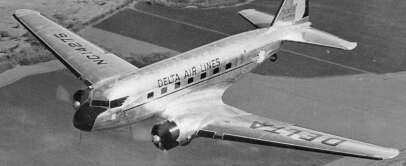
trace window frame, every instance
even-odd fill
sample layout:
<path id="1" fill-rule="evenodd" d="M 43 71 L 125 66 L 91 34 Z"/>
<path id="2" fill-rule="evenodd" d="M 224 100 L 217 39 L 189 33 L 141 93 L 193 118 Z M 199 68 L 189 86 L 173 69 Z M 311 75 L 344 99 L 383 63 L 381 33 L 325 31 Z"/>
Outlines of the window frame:
<path id="1" fill-rule="evenodd" d="M 220 73 L 220 67 L 217 67 L 212 70 L 213 75 L 216 74 Z"/>
<path id="2" fill-rule="evenodd" d="M 153 91 L 148 93 L 147 94 L 147 99 L 150 99 L 154 97 L 154 92 Z"/>
<path id="3" fill-rule="evenodd" d="M 176 89 L 180 88 L 181 84 L 180 80 L 179 82 L 175 82 L 174 87 L 174 89 Z"/>
<path id="4" fill-rule="evenodd" d="M 164 94 L 168 92 L 168 88 L 166 87 L 162 87 L 161 90 L 161 94 Z"/>
<path id="5" fill-rule="evenodd" d="M 200 75 L 200 79 L 205 79 L 207 76 L 207 72 L 202 73 Z"/>
<path id="6" fill-rule="evenodd" d="M 187 83 L 190 84 L 194 82 L 194 77 L 191 77 L 187 79 Z"/>
<path id="7" fill-rule="evenodd" d="M 232 62 L 227 63 L 225 66 L 226 71 L 227 70 L 232 68 Z"/>

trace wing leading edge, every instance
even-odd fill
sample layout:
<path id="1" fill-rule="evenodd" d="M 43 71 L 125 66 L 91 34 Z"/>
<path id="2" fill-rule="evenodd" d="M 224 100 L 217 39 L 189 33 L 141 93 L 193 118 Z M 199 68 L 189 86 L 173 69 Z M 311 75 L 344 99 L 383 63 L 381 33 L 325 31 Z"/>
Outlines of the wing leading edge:
<path id="1" fill-rule="evenodd" d="M 227 117 L 218 119 L 212 122 L 198 131 L 197 135 L 203 137 L 255 144 L 279 147 L 304 150 L 355 157 L 379 160 L 392 158 L 398 155 L 399 151 L 395 149 L 383 147 L 350 139 L 308 129 L 291 124 L 273 120 L 253 115 L 241 115 L 243 116 Z M 211 108 L 219 111 L 226 109 L 238 109 L 227 105 L 223 105 L 222 108 Z"/>
<path id="2" fill-rule="evenodd" d="M 126 61 L 111 53 L 107 52 L 94 44 L 82 38 L 78 35 L 70 31 L 45 17 L 36 11 L 25 9 L 20 9 L 15 11 L 13 16 L 28 30 L 39 40 L 51 50 L 60 61 L 73 73 L 88 85 L 90 85 L 105 79 L 137 70 L 137 67 L 134 66 Z"/>

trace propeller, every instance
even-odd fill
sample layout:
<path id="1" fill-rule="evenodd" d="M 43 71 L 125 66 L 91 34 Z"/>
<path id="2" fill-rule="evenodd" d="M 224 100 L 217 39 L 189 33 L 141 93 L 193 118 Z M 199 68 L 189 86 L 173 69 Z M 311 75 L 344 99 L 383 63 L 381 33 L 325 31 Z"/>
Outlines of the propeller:
<path id="1" fill-rule="evenodd" d="M 131 137 L 134 141 L 138 141 L 147 142 L 151 140 L 150 137 L 150 132 L 149 134 L 150 127 L 151 125 L 146 124 L 142 122 L 134 124 L 130 125 L 129 126 L 129 133 Z"/>
<path id="2" fill-rule="evenodd" d="M 59 85 L 56 90 L 56 99 L 60 101 L 68 103 L 72 103 L 72 100 L 71 95 L 67 89 L 60 85 Z"/>

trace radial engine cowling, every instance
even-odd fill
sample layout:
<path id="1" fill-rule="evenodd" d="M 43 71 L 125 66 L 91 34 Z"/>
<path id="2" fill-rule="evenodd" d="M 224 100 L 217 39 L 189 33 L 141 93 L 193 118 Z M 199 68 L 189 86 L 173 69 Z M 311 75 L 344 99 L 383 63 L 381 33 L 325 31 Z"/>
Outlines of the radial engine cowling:
<path id="1" fill-rule="evenodd" d="M 189 143 L 192 137 L 190 136 L 187 137 L 179 135 L 181 134 L 180 127 L 173 121 L 169 121 L 168 120 L 155 124 L 152 128 L 151 133 L 152 137 L 152 141 L 156 147 L 162 150 L 168 150 L 173 148 L 179 145 L 185 145 Z"/>

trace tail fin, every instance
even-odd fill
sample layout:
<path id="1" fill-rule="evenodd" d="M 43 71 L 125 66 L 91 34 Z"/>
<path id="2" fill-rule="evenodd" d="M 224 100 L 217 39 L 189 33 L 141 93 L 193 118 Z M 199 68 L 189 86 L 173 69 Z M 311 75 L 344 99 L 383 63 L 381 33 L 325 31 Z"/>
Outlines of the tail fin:
<path id="1" fill-rule="evenodd" d="M 290 25 L 295 24 L 300 22 L 304 22 L 308 21 L 309 17 L 309 0 L 284 0 L 281 6 L 278 11 L 278 12 L 271 25 L 272 26 Z"/>
<path id="2" fill-rule="evenodd" d="M 350 50 L 354 49 L 357 45 L 357 43 L 348 41 L 326 32 L 321 31 L 314 28 L 310 27 L 311 23 L 309 21 L 309 0 L 284 0 L 276 16 L 271 25 L 270 32 L 275 29 L 271 27 L 277 27 L 293 25 L 301 23 L 298 27 L 294 28 L 289 31 L 285 32 L 285 33 L 281 40 L 299 42 L 317 45 L 337 48 L 346 50 Z"/>

